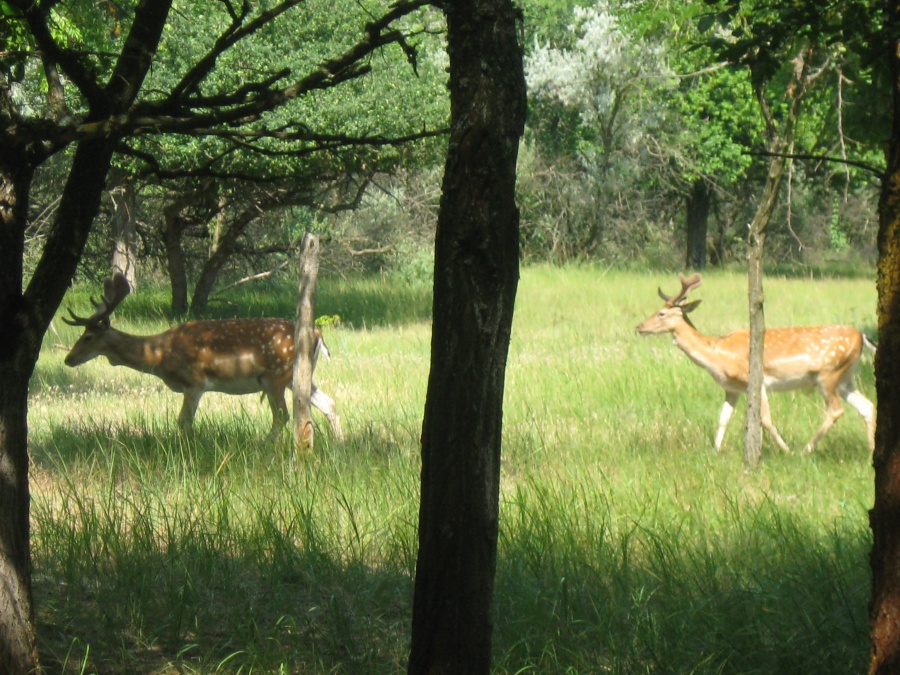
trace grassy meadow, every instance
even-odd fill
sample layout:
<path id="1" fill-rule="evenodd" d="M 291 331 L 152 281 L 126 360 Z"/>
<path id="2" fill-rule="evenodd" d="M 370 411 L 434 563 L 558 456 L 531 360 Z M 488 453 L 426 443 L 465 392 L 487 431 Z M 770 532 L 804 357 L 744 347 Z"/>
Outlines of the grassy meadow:
<path id="1" fill-rule="evenodd" d="M 157 379 L 97 360 L 73 370 L 62 359 L 80 330 L 54 321 L 31 385 L 30 430 L 34 580 L 42 661 L 47 673 L 405 673 L 416 544 L 420 428 L 429 363 L 430 301 L 428 286 L 378 280 L 320 280 L 317 313 L 341 318 L 325 330 L 332 360 L 320 362 L 315 381 L 338 402 L 346 440 L 334 440 L 320 415 L 315 456 L 295 461 L 289 437 L 267 444 L 270 410 L 257 396 L 205 395 L 191 437 L 176 432 L 181 399 Z M 594 267 L 523 269 L 507 373 L 499 551 L 495 600 L 494 670 L 498 673 L 861 673 L 868 657 L 869 533 L 866 513 L 872 502 L 872 472 L 862 419 L 850 407 L 812 455 L 785 455 L 766 437 L 762 467 L 750 475 L 742 467 L 743 409 L 738 407 L 719 456 L 711 448 L 723 392 L 664 336 L 639 338 L 634 326 L 662 305 L 655 290 L 678 291 L 676 274 L 623 272 Z M 767 325 L 849 323 L 875 335 L 875 286 L 872 274 L 854 278 L 767 278 Z M 716 335 L 746 325 L 746 280 L 737 272 L 709 272 L 695 295 L 704 301 L 692 317 L 700 331 Z M 787 442 L 799 451 L 825 415 L 817 392 L 773 395 L 773 419 Z M 295 288 L 256 287 L 215 307 L 218 316 L 293 315 Z M 148 291 L 129 297 L 117 311 L 117 328 L 139 334 L 168 328 L 165 293 Z M 74 290 L 65 305 L 86 314 L 93 286 Z M 871 356 L 861 366 L 862 392 L 875 399 Z"/>

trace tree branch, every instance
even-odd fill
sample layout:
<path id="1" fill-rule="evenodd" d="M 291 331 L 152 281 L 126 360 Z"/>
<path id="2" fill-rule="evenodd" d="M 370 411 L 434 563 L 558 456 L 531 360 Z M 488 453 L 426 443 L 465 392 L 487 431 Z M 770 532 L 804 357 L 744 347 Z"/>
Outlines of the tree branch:
<path id="1" fill-rule="evenodd" d="M 57 65 L 82 94 L 92 109 L 103 102 L 102 90 L 89 70 L 82 62 L 79 53 L 64 49 L 54 40 L 47 22 L 47 15 L 50 10 L 42 4 L 28 0 L 10 0 L 10 5 L 21 13 L 40 51 L 50 89 L 51 100 L 59 92 L 53 92 L 54 86 L 58 86 L 59 81 L 56 77 L 55 72 Z M 52 72 L 46 71 L 49 64 Z"/>
<path id="2" fill-rule="evenodd" d="M 852 166 L 865 170 L 873 174 L 880 179 L 883 179 L 885 174 L 884 169 L 880 169 L 870 164 L 860 161 L 824 155 L 789 153 L 774 152 L 765 150 L 767 151 L 747 151 L 745 154 L 752 156 L 769 157 L 781 157 L 789 159 L 816 160 L 830 162 Z"/>
<path id="3" fill-rule="evenodd" d="M 287 0 L 262 13 L 244 27 L 243 23 L 250 9 L 245 4 L 239 15 L 228 1 L 224 3 L 233 22 L 224 33 L 219 37 L 211 50 L 192 68 L 187 72 L 181 80 L 172 90 L 167 98 L 168 104 L 173 105 L 187 93 L 198 91 L 200 83 L 208 76 L 215 66 L 218 57 L 241 40 L 255 33 L 280 15 L 299 4 L 303 0 Z"/>
<path id="4" fill-rule="evenodd" d="M 409 46 L 403 47 L 406 35 L 400 30 L 386 31 L 392 22 L 430 4 L 430 0 L 412 0 L 395 4 L 391 11 L 366 26 L 363 38 L 342 54 L 325 62 L 301 79 L 280 89 L 273 89 L 268 86 L 287 74 L 282 72 L 261 83 L 246 85 L 235 91 L 217 96 L 173 99 L 167 95 L 163 100 L 139 102 L 125 114 L 113 115 L 106 119 L 90 122 L 62 132 L 64 142 L 100 137 L 133 135 L 143 133 L 181 133 L 199 135 L 235 135 L 234 131 L 227 133 L 215 128 L 228 125 L 248 124 L 260 119 L 262 115 L 312 91 L 329 89 L 341 83 L 367 74 L 372 67 L 361 62 L 379 48 L 397 43 L 408 53 Z"/>

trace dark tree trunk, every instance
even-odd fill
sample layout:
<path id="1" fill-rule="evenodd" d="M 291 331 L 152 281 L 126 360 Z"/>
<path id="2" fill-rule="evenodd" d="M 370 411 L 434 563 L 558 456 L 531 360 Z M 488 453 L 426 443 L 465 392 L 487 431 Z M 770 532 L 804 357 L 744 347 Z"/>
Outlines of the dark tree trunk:
<path id="1" fill-rule="evenodd" d="M 164 206 L 164 222 L 163 239 L 166 252 L 167 271 L 170 279 L 171 287 L 171 310 L 176 316 L 185 314 L 188 309 L 188 297 L 186 264 L 182 241 L 182 237 L 188 223 L 182 212 L 192 202 L 187 199 L 182 199 Z"/>
<path id="2" fill-rule="evenodd" d="M 31 581 L 27 429 L 28 385 L 40 352 L 41 340 L 73 277 L 99 204 L 114 145 L 113 141 L 85 141 L 76 151 L 57 215 L 27 291 L 23 292 L 22 252 L 24 248 L 25 212 L 33 172 L 0 162 L 0 225 L 3 229 L 0 282 L 0 358 L 0 377 L 4 383 L 0 390 L 0 519 L 0 606 L 0 672 L 12 675 L 34 672 L 37 667 Z M 11 152 L 8 156 L 15 164 L 16 156 Z M 18 158 L 23 166 L 28 166 L 24 159 Z"/>
<path id="3" fill-rule="evenodd" d="M 27 385 L 36 357 L 32 354 L 29 321 L 22 292 L 22 260 L 28 198 L 33 171 L 25 158 L 13 153 L 9 148 L 0 148 L 0 326 L 0 377 L 5 384 L 0 389 L 0 527 L 0 579 L 4 580 L 0 592 L 0 672 L 14 674 L 30 672 L 38 668 L 32 589 L 30 542 L 27 437 Z"/>
<path id="4" fill-rule="evenodd" d="M 24 292 L 24 242 L 30 187 L 36 169 L 50 154 L 63 148 L 36 141 L 26 124 L 11 124 L 6 109 L 0 116 L 0 379 L 0 569 L 0 674 L 15 675 L 38 672 L 31 572 L 27 430 L 28 384 L 38 359 L 42 339 L 73 278 L 98 208 L 117 139 L 107 134 L 81 140 L 76 147 L 58 209 L 39 260 Z M 106 87 L 85 85 L 92 90 L 91 111 L 82 128 L 89 128 L 129 108 L 147 72 L 171 4 L 170 0 L 143 0 L 134 7 L 134 21 Z M 49 12 L 49 7 L 32 4 L 30 8 Z"/>
<path id="5" fill-rule="evenodd" d="M 694 183 L 686 201 L 686 223 L 687 227 L 686 250 L 686 270 L 704 270 L 707 263 L 707 246 L 708 224 L 711 201 L 711 194 L 705 179 L 698 178 Z"/>
<path id="6" fill-rule="evenodd" d="M 871 622 L 871 651 L 870 674 L 885 675 L 900 672 L 900 390 L 896 387 L 900 379 L 900 57 L 898 51 L 900 39 L 888 39 L 887 49 L 893 101 L 893 127 L 887 151 L 887 166 L 879 202 L 878 321 L 878 349 L 875 360 L 877 403 L 876 445 L 873 460 L 875 475 L 874 505 L 870 513 L 870 526 L 874 537 L 871 554 L 872 594 L 869 611 Z M 886 4 L 886 36 L 897 36 L 900 25 L 900 1 L 890 0 Z"/>
<path id="7" fill-rule="evenodd" d="M 209 298 L 214 288 L 219 274 L 222 268 L 233 255 L 239 239 L 260 213 L 266 209 L 266 203 L 263 202 L 252 207 L 234 219 L 217 238 L 215 249 L 206 262 L 197 281 L 191 301 L 191 311 L 195 313 L 204 311 L 208 307 Z"/>
<path id="8" fill-rule="evenodd" d="M 409 673 L 489 673 L 492 632 L 492 597 L 498 532 L 500 455 L 504 377 L 518 277 L 519 216 L 515 203 L 515 170 L 518 145 L 524 126 L 526 100 L 521 47 L 517 40 L 519 14 L 510 0 L 452 0 L 444 5 L 448 23 L 448 49 L 450 60 L 451 131 L 436 235 L 433 328 L 430 371 L 422 433 L 422 465 L 418 552 Z"/>

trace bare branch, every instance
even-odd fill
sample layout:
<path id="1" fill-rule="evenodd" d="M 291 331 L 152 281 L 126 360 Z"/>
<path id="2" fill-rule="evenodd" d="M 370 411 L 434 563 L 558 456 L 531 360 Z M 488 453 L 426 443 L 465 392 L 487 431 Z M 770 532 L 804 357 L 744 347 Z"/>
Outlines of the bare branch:
<path id="1" fill-rule="evenodd" d="M 228 291 L 247 283 L 269 277 L 293 262 L 293 259 L 287 259 L 274 268 L 267 271 L 251 275 L 234 282 L 210 294 L 210 299 L 220 296 Z"/>
<path id="2" fill-rule="evenodd" d="M 789 159 L 816 160 L 843 164 L 860 168 L 873 174 L 880 179 L 883 179 L 885 174 L 884 169 L 879 168 L 864 162 L 837 157 L 833 157 L 825 155 L 789 153 L 784 153 L 768 151 L 747 151 L 747 155 L 766 157 L 781 157 Z"/>

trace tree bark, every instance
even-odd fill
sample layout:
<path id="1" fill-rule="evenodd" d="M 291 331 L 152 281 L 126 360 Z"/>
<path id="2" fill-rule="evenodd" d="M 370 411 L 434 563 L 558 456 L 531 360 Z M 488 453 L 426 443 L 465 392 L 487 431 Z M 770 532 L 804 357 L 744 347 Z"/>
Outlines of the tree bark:
<path id="1" fill-rule="evenodd" d="M 704 270 L 707 263 L 707 245 L 708 225 L 711 197 L 709 187 L 703 178 L 698 178 L 694 183 L 686 201 L 686 223 L 687 227 L 686 250 L 686 269 L 691 270 Z"/>
<path id="2" fill-rule="evenodd" d="M 13 674 L 28 673 L 39 668 L 34 620 L 30 542 L 27 436 L 27 386 L 36 358 L 30 334 L 29 320 L 22 293 L 22 258 L 28 199 L 33 170 L 25 158 L 12 152 L 10 148 L 0 148 L 0 324 L 4 327 L 0 334 L 0 377 L 5 384 L 0 389 L 0 518 L 0 608 L 0 672 Z"/>
<path id="3" fill-rule="evenodd" d="M 869 608 L 871 656 L 870 675 L 886 675 L 900 672 L 900 393 L 897 388 L 900 377 L 900 53 L 900 40 L 888 37 L 886 46 L 892 92 L 893 122 L 886 154 L 886 169 L 879 203 L 878 266 L 878 348 L 875 360 L 877 407 L 876 441 L 873 462 L 875 474 L 874 504 L 870 514 L 873 542 L 870 560 L 872 575 L 872 594 Z M 897 36 L 900 25 L 900 1 L 890 0 L 886 4 L 886 36 Z"/>
<path id="4" fill-rule="evenodd" d="M 137 251 L 137 238 L 135 218 L 135 203 L 134 186 L 132 180 L 121 171 L 115 171 L 111 181 L 113 185 L 109 191 L 113 207 L 112 214 L 112 229 L 115 245 L 112 262 L 112 274 L 119 273 L 124 274 L 133 292 L 137 287 L 136 269 Z"/>
<path id="5" fill-rule="evenodd" d="M 750 227 L 748 251 L 748 301 L 750 337 L 746 427 L 744 461 L 749 468 L 757 466 L 761 458 L 762 435 L 761 416 L 762 389 L 764 385 L 763 366 L 765 319 L 764 313 L 763 260 L 767 225 L 774 209 L 783 173 L 784 160 L 776 157 L 771 159 L 762 199 Z"/>
<path id="6" fill-rule="evenodd" d="M 0 525 L 0 608 L 0 672 L 11 675 L 35 672 L 38 668 L 31 584 L 31 570 L 27 433 L 28 385 L 40 352 L 41 340 L 73 277 L 99 204 L 115 141 L 83 141 L 76 150 L 57 214 L 48 236 L 44 251 L 25 293 L 21 253 L 24 241 L 25 209 L 33 171 L 19 179 L 23 169 L 0 163 L 0 209 L 4 247 L 8 244 L 15 259 L 4 249 L 3 260 L 11 265 L 0 272 L 0 324 L 6 328 L 0 334 L 0 377 L 4 383 L 0 397 Z"/>
<path id="7" fill-rule="evenodd" d="M 42 338 L 74 275 L 99 205 L 117 139 L 109 133 L 82 140 L 77 144 L 56 215 L 48 233 L 44 248 L 25 291 L 23 269 L 25 228 L 30 189 L 35 170 L 51 154 L 63 148 L 35 140 L 31 130 L 13 122 L 5 109 L 0 118 L 0 377 L 3 383 L 0 389 L 0 580 L 0 674 L 17 675 L 40 671 L 36 645 L 31 570 L 27 430 L 28 384 L 38 359 Z M 86 126 L 101 124 L 129 108 L 148 70 L 170 8 L 171 0 L 142 0 L 134 7 L 134 22 L 124 42 L 122 52 L 105 87 L 82 84 L 91 89 L 90 112 L 85 119 Z M 31 3 L 28 10 L 35 25 L 47 20 L 41 13 L 50 9 Z M 39 36 L 46 44 L 49 34 L 48 30 Z"/>
<path id="8" fill-rule="evenodd" d="M 518 144 L 524 128 L 526 105 L 521 45 L 517 42 L 520 16 L 510 0 L 452 0 L 444 5 L 447 18 L 450 65 L 451 129 L 436 236 L 431 364 L 423 422 L 419 542 L 413 612 L 409 673 L 489 673 L 492 635 L 492 598 L 498 534 L 500 456 L 504 378 L 518 277 L 519 216 L 515 201 L 515 172 Z"/>
<path id="9" fill-rule="evenodd" d="M 190 308 L 193 313 L 202 312 L 208 307 L 209 298 L 214 288 L 220 272 L 223 267 L 233 255 L 240 238 L 257 218 L 269 208 L 268 200 L 260 200 L 241 213 L 235 216 L 226 227 L 222 227 L 223 215 L 217 218 L 217 227 L 218 233 L 215 247 L 203 267 L 199 276 L 192 296 Z"/>
<path id="10" fill-rule="evenodd" d="M 184 315 L 188 309 L 188 297 L 186 264 L 182 241 L 182 236 L 187 226 L 187 221 L 181 212 L 196 200 L 196 195 L 192 194 L 188 197 L 181 198 L 167 205 L 163 210 L 164 219 L 163 240 L 166 252 L 166 258 L 167 270 L 171 286 L 171 308 L 174 315 Z"/>
<path id="11" fill-rule="evenodd" d="M 792 141 L 802 99 L 811 81 L 807 76 L 808 60 L 813 51 L 809 46 L 804 46 L 795 60 L 792 77 L 786 89 L 790 101 L 781 130 L 777 130 L 765 93 L 766 82 L 751 71 L 756 96 L 767 127 L 768 142 L 767 149 L 771 154 L 766 181 L 757 211 L 750 226 L 748 248 L 748 298 L 750 342 L 744 462 L 749 467 L 756 467 L 760 461 L 762 441 L 761 415 L 764 380 L 763 366 L 765 325 L 764 310 L 763 267 L 764 246 L 767 226 L 775 209 L 787 159 L 783 156 Z"/>
<path id="12" fill-rule="evenodd" d="M 300 277 L 294 336 L 295 354 L 292 390 L 293 395 L 294 443 L 298 456 L 312 452 L 314 445 L 314 432 L 311 414 L 310 403 L 312 392 L 312 379 L 314 364 L 314 335 L 313 331 L 315 318 L 314 303 L 319 264 L 319 237 L 307 231 L 301 243 L 299 266 Z"/>

